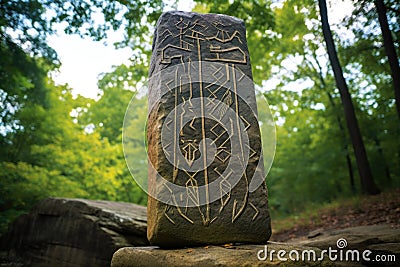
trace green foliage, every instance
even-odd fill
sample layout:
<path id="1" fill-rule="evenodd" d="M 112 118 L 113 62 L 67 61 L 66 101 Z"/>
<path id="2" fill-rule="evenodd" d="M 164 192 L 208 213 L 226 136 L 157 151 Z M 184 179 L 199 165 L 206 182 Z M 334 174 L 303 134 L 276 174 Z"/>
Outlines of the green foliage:
<path id="1" fill-rule="evenodd" d="M 271 30 L 275 27 L 275 22 L 270 0 L 260 0 L 242 1 L 238 0 L 232 1 L 224 1 L 203 0 L 199 1 L 195 1 L 197 4 L 193 10 L 202 13 L 217 13 L 231 15 L 243 19 L 245 23 L 247 31 L 247 41 L 253 69 L 253 78 L 256 83 L 260 83 L 264 80 L 266 80 L 266 76 L 270 69 L 269 61 L 272 55 L 268 53 L 273 43 L 277 41 L 276 37 Z"/>
<path id="2" fill-rule="evenodd" d="M 45 196 L 83 197 L 88 197 L 88 195 L 81 187 L 79 181 L 70 180 L 56 169 L 52 170 L 47 168 L 33 165 L 23 162 L 14 163 L 8 162 L 1 162 L 0 167 L 2 171 L 0 175 L 1 181 L 0 193 L 1 193 L 0 207 L 3 212 L 0 215 L 0 230 L 4 231 L 9 220 L 14 218 L 24 212 L 29 207 Z"/>
<path id="3" fill-rule="evenodd" d="M 55 24 L 69 34 L 76 34 L 90 36 L 99 41 L 105 39 L 109 30 L 125 29 L 126 34 L 124 40 L 121 39 L 120 46 L 130 45 L 134 48 L 141 49 L 144 42 L 149 42 L 148 38 L 150 31 L 150 25 L 155 23 L 155 22 L 161 14 L 164 5 L 161 0 L 126 1 L 122 0 L 112 1 L 90 0 L 85 1 L 81 0 L 57 1 L 33 0 L 0 0 L 0 30 L 2 37 L 10 34 L 6 31 L 12 29 L 17 37 L 13 39 L 16 39 L 18 45 L 28 45 L 28 50 L 35 55 L 41 55 L 42 57 L 55 60 L 56 56 L 55 51 L 48 46 L 46 42 L 46 36 L 55 32 Z"/>
<path id="4" fill-rule="evenodd" d="M 123 136 L 125 158 L 129 167 L 130 173 L 137 182 L 142 186 L 147 184 L 148 166 L 146 146 L 145 142 L 146 134 L 145 130 L 147 121 L 147 97 L 138 97 L 134 96 L 131 100 L 129 109 L 125 115 L 129 118 L 124 121 L 124 127 Z M 143 200 L 147 201 L 146 196 L 142 193 Z"/>
<path id="5" fill-rule="evenodd" d="M 139 68 L 139 64 L 145 64 L 150 45 L 142 45 L 150 40 L 150 24 L 155 22 L 163 7 L 161 1 L 83 1 L 79 0 L 61 1 L 26 0 L 22 1 L 0 1 L 0 147 L 0 213 L 0 232 L 4 231 L 7 223 L 18 215 L 28 210 L 38 200 L 51 196 L 117 200 L 146 204 L 146 196 L 132 180 L 128 170 L 125 165 L 121 142 L 121 130 L 124 111 L 133 93 L 122 89 L 131 89 L 145 74 L 144 67 Z M 109 29 L 125 28 L 126 34 L 118 46 L 131 46 L 135 51 L 135 55 L 132 59 L 137 63 L 130 73 L 124 66 L 117 67 L 115 72 L 106 75 L 99 84 L 103 90 L 103 95 L 99 102 L 81 97 L 73 98 L 69 87 L 55 86 L 48 73 L 58 67 L 57 55 L 53 49 L 48 46 L 46 40 L 47 36 L 55 32 L 55 24 L 67 33 L 76 33 L 90 36 L 97 40 L 104 39 Z M 110 78 L 125 75 L 123 84 Z M 99 24 L 95 23 L 94 17 L 103 16 L 104 20 Z"/>

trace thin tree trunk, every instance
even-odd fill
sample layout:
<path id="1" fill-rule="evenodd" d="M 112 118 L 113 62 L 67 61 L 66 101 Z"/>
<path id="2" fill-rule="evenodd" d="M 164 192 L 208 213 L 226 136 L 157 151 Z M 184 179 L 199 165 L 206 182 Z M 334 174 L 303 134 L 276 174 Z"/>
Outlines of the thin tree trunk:
<path id="1" fill-rule="evenodd" d="M 348 168 L 350 183 L 350 187 L 352 192 L 354 193 L 356 192 L 354 178 L 353 169 L 351 161 L 349 149 L 348 145 L 348 141 L 345 134 L 345 130 L 341 119 L 339 115 L 337 115 L 336 118 L 341 134 L 346 155 L 346 161 Z M 333 99 L 332 95 L 327 91 L 326 93 L 327 93 L 329 100 L 334 110 L 336 110 L 336 106 Z"/>
<path id="2" fill-rule="evenodd" d="M 374 139 L 378 152 L 380 155 L 382 159 L 384 167 L 387 180 L 389 183 L 390 185 L 391 181 L 391 176 L 389 167 L 387 163 L 386 158 L 384 154 L 383 149 L 380 143 L 380 141 L 377 136 L 377 135 L 374 134 L 373 141 Z"/>
<path id="3" fill-rule="evenodd" d="M 392 76 L 395 95 L 395 99 L 397 110 L 398 115 L 400 119 L 400 68 L 398 59 L 394 45 L 393 39 L 390 31 L 386 13 L 386 7 L 383 0 L 375 0 L 375 5 L 377 9 L 379 21 L 382 33 L 384 44 L 385 50 L 387 55 L 391 70 L 391 76 Z"/>
<path id="4" fill-rule="evenodd" d="M 329 24 L 326 4 L 326 0 L 319 0 L 320 12 L 323 32 L 328 52 L 329 57 L 335 77 L 336 84 L 339 90 L 345 114 L 346 121 L 353 147 L 360 177 L 362 192 L 366 194 L 377 194 L 381 192 L 376 185 L 373 178 L 366 152 L 360 131 L 349 91 L 345 80 L 343 76 L 343 72 L 338 59 Z"/>

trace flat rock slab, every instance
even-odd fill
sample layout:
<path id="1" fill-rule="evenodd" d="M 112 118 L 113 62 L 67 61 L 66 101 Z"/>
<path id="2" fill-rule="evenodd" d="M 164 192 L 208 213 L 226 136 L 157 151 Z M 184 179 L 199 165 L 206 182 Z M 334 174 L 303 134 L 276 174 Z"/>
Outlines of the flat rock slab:
<path id="1" fill-rule="evenodd" d="M 114 254 L 111 266 L 116 267 L 141 266 L 256 266 L 370 266 L 400 266 L 400 230 L 387 225 L 371 225 L 326 231 L 320 230 L 312 234 L 313 238 L 294 240 L 288 243 L 267 242 L 267 248 L 263 245 L 239 245 L 211 246 L 170 250 L 161 249 L 157 247 L 129 247 L 120 249 Z M 289 256 L 292 251 L 299 251 L 299 260 L 292 261 Z M 311 250 L 316 252 L 316 261 L 309 261 L 307 252 Z M 363 259 L 362 254 L 366 249 L 372 252 L 367 255 L 369 262 Z M 384 256 L 385 261 L 376 262 L 376 255 Z M 278 253 L 279 249 L 287 252 L 279 260 Z M 354 249 L 359 252 L 360 258 L 352 258 Z M 324 250 L 326 251 L 322 260 L 320 255 Z M 329 249 L 333 251 L 329 257 Z M 302 258 L 303 251 L 306 255 Z M 257 256 L 262 257 L 260 261 Z M 342 260 L 339 259 L 342 253 Z M 296 254 L 292 254 L 294 259 Z"/>
<path id="2" fill-rule="evenodd" d="M 146 237 L 146 208 L 135 204 L 118 202 L 77 199 L 49 198 L 38 203 L 28 214 L 20 216 L 10 225 L 9 230 L 0 239 L 0 266 L 109 266 L 113 253 L 119 248 L 126 246 L 141 246 L 149 244 Z"/>
<path id="3" fill-rule="evenodd" d="M 156 247 L 130 247 L 119 249 L 114 255 L 111 263 L 111 267 L 132 267 L 139 266 L 143 267 L 150 266 L 176 267 L 185 266 L 230 266 L 234 267 L 251 266 L 359 266 L 355 264 L 348 264 L 344 265 L 340 263 L 334 264 L 326 258 L 319 261 L 303 261 L 279 260 L 276 251 L 273 255 L 272 262 L 269 256 L 264 261 L 265 251 L 265 245 L 246 245 L 230 246 L 226 246 L 211 246 L 171 250 L 163 249 Z M 286 251 L 295 250 L 300 252 L 312 249 L 319 253 L 319 249 L 315 248 L 268 242 L 267 248 L 267 252 L 283 250 Z M 258 259 L 258 253 L 259 255 L 261 259 Z"/>

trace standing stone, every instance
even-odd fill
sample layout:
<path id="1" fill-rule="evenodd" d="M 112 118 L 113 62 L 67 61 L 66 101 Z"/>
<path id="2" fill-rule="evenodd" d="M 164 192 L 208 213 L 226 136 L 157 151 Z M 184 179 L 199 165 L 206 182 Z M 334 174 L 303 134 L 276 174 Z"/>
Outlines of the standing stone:
<path id="1" fill-rule="evenodd" d="M 147 127 L 147 138 L 149 162 L 148 194 L 148 238 L 151 244 L 167 247 L 178 247 L 194 245 L 236 243 L 265 243 L 271 235 L 270 220 L 267 204 L 267 190 L 265 185 L 260 133 L 257 117 L 257 109 L 246 37 L 244 22 L 236 18 L 224 15 L 210 14 L 201 14 L 176 11 L 164 13 L 159 19 L 156 26 L 150 70 L 149 91 L 149 109 Z"/>

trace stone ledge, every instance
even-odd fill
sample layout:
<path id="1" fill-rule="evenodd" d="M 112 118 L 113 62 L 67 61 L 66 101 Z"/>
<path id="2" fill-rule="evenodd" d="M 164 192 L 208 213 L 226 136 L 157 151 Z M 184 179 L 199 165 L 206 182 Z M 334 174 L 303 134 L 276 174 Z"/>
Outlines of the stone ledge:
<path id="1" fill-rule="evenodd" d="M 157 266 L 169 267 L 170 266 L 378 266 L 373 260 L 376 255 L 394 255 L 396 260 L 391 262 L 379 262 L 379 266 L 399 266 L 400 258 L 400 229 L 394 228 L 389 225 L 372 225 L 333 230 L 325 230 L 321 229 L 315 233 L 311 233 L 308 238 L 293 240 L 289 243 L 267 242 L 267 250 L 269 254 L 274 250 L 272 261 L 268 258 L 264 261 L 258 260 L 257 255 L 258 251 L 265 249 L 265 245 L 241 245 L 219 246 L 211 246 L 170 250 L 161 249 L 157 247 L 127 247 L 119 249 L 113 256 L 111 267 Z M 348 250 L 357 250 L 361 253 L 365 250 L 371 250 L 369 258 L 373 261 L 366 262 L 360 257 L 360 261 L 331 261 L 327 255 L 320 261 L 297 261 L 290 261 L 288 253 L 292 250 L 300 252 L 311 249 L 315 251 L 318 258 L 322 251 L 330 248 L 334 250 L 338 250 L 337 243 L 338 239 L 345 239 L 347 243 L 343 250 L 344 252 Z M 278 260 L 277 251 L 282 250 L 287 252 L 283 257 L 287 258 L 287 261 Z"/>
<path id="2" fill-rule="evenodd" d="M 177 267 L 188 266 L 231 266 L 235 267 L 248 266 L 361 266 L 359 265 L 339 264 L 334 264 L 326 257 L 321 261 L 284 261 L 278 260 L 276 251 L 273 255 L 272 262 L 269 257 L 265 260 L 259 260 L 257 255 L 260 250 L 265 250 L 265 245 L 227 245 L 225 246 L 210 246 L 169 250 L 156 247 L 128 247 L 122 248 L 115 252 L 111 263 L 111 267 L 160 266 L 166 267 L 173 266 Z M 319 255 L 321 249 L 315 248 L 288 244 L 268 242 L 267 247 L 268 252 L 274 251 L 284 250 L 288 252 L 291 250 L 303 251 L 312 249 Z M 263 257 L 266 253 L 261 253 L 260 256 Z"/>

